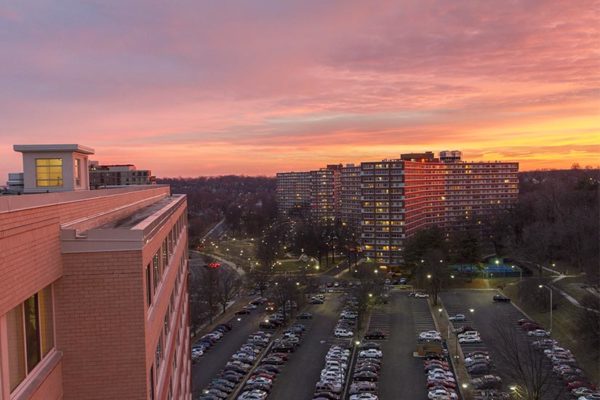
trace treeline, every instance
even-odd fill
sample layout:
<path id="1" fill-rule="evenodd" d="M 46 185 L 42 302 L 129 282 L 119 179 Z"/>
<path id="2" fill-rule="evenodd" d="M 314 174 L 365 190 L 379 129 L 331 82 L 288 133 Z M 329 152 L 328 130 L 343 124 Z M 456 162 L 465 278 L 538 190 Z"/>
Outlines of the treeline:
<path id="1" fill-rule="evenodd" d="M 512 212 L 493 222 L 491 238 L 499 255 L 508 255 L 527 261 L 548 266 L 552 263 L 562 263 L 579 272 L 585 272 L 591 281 L 597 283 L 600 263 L 600 225 L 599 194 L 600 170 L 575 168 L 570 170 L 554 171 L 534 171 L 520 174 L 520 191 L 519 202 Z"/>
<path id="2" fill-rule="evenodd" d="M 225 217 L 229 230 L 236 234 L 257 234 L 276 217 L 275 178 L 238 176 L 231 176 L 187 178 L 161 178 L 156 181 L 160 184 L 169 184 L 173 193 L 187 194 L 190 220 L 190 236 L 192 240 L 202 236 L 217 222 Z"/>

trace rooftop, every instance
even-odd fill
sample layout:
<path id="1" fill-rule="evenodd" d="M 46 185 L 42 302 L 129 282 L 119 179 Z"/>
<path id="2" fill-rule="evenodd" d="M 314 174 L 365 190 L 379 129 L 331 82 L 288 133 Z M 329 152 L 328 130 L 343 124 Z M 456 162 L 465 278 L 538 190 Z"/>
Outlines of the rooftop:
<path id="1" fill-rule="evenodd" d="M 162 187 L 168 187 L 168 185 L 130 185 L 130 186 L 107 189 L 64 192 L 43 193 L 39 194 L 14 195 L 0 196 L 0 213 L 47 206 L 51 206 L 57 204 L 81 201 L 91 199 L 122 194 L 131 192 L 147 190 L 153 190 Z"/>
<path id="2" fill-rule="evenodd" d="M 94 154 L 95 150 L 89 147 L 77 144 L 17 144 L 13 146 L 14 151 L 21 152 L 75 152 L 83 154 Z"/>

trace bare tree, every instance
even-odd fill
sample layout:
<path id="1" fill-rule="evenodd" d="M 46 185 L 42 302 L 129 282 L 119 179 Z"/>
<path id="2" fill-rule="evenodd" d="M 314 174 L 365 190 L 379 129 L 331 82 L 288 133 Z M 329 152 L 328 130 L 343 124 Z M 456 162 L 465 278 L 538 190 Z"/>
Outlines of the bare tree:
<path id="1" fill-rule="evenodd" d="M 284 320 L 288 320 L 288 313 L 292 315 L 294 308 L 294 303 L 299 304 L 301 296 L 300 290 L 296 280 L 289 277 L 281 276 L 277 278 L 272 286 L 270 291 L 274 301 L 281 309 L 283 314 Z"/>
<path id="2" fill-rule="evenodd" d="M 533 400 L 548 400 L 559 399 L 563 394 L 564 386 L 556 382 L 556 377 L 553 373 L 551 364 L 542 351 L 535 348 L 512 326 L 505 323 L 497 322 L 494 328 L 496 331 L 495 340 L 489 344 L 494 347 L 499 357 L 499 373 L 512 380 L 506 383 L 513 387 L 513 396 L 518 399 Z"/>
<path id="3" fill-rule="evenodd" d="M 241 281 L 239 277 L 236 272 L 226 267 L 222 267 L 218 274 L 217 279 L 216 289 L 217 293 L 217 299 L 220 304 L 222 308 L 222 313 L 225 313 L 227 305 L 235 296 L 238 292 L 241 285 Z"/>

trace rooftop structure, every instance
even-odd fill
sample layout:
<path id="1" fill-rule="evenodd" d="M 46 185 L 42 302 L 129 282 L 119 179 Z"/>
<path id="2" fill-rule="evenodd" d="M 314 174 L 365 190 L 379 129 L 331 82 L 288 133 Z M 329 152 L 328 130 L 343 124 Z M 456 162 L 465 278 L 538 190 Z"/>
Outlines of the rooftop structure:
<path id="1" fill-rule="evenodd" d="M 94 154 L 94 150 L 88 147 L 76 144 L 31 144 L 27 145 L 13 145 L 14 150 L 23 154 L 23 193 L 35 193 L 89 190 L 88 163 L 88 155 Z"/>

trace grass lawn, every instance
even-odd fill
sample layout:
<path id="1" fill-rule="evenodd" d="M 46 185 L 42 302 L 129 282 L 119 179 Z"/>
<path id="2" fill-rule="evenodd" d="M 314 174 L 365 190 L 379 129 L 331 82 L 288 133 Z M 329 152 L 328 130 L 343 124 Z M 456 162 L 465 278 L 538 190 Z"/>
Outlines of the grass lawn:
<path id="1" fill-rule="evenodd" d="M 561 345 L 571 350 L 589 378 L 597 384 L 600 379 L 600 349 L 592 349 L 580 340 L 580 335 L 578 335 L 578 320 L 581 310 L 570 303 L 561 295 L 555 292 L 554 301 L 557 305 L 557 309 L 553 311 L 553 323 L 552 336 L 559 341 Z M 540 310 L 535 307 L 523 302 L 519 301 L 517 284 L 505 287 L 504 291 L 512 300 L 532 318 L 549 330 L 549 322 L 550 316 L 548 310 Z"/>
<path id="2" fill-rule="evenodd" d="M 560 288 L 573 297 L 578 301 L 581 302 L 584 297 L 590 293 L 584 288 L 581 286 L 586 286 L 585 277 L 569 277 L 557 281 L 554 285 Z"/>
<path id="3" fill-rule="evenodd" d="M 254 260 L 254 253 L 255 243 L 249 239 L 229 239 L 223 241 L 215 242 L 212 244 L 209 242 L 205 243 L 205 247 L 203 251 L 210 254 L 214 254 L 232 262 L 239 266 L 246 267 Z"/>

